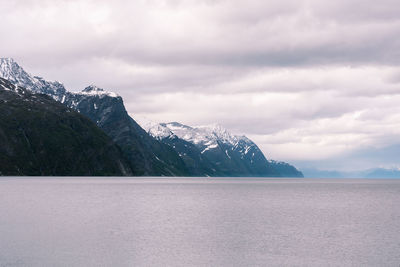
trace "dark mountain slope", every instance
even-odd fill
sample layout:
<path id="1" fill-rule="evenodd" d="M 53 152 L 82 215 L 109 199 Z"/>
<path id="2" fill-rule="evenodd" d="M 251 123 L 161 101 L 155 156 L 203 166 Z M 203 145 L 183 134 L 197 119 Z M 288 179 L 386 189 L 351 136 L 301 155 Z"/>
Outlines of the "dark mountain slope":
<path id="1" fill-rule="evenodd" d="M 34 94 L 27 90 L 15 86 L 8 81 L 0 78 L 0 175 L 28 175 L 73 176 L 114 175 L 118 176 L 132 174 L 131 167 L 124 158 L 120 150 L 109 137 L 87 118 L 57 102 L 48 96 L 40 94 Z"/>
<path id="2" fill-rule="evenodd" d="M 122 98 L 113 93 L 107 92 L 95 86 L 89 86 L 81 92 L 76 93 L 67 91 L 61 83 L 54 81 L 48 81 L 42 78 L 36 76 L 32 76 L 28 73 L 12 59 L 6 58 L 0 58 L 0 76 L 9 80 L 15 85 L 24 87 L 36 93 L 43 93 L 62 103 L 88 117 L 94 122 L 121 147 L 125 156 L 129 160 L 134 172 L 134 175 L 177 176 L 189 175 L 184 163 L 175 151 L 168 146 L 156 140 L 147 134 L 128 114 L 125 109 Z"/>
<path id="3" fill-rule="evenodd" d="M 285 177 L 304 177 L 303 173 L 295 168 L 295 167 L 285 162 L 280 162 L 272 160 L 269 162 L 272 168 L 274 168 L 276 172 L 280 174 L 280 176 Z"/>
<path id="4" fill-rule="evenodd" d="M 190 175 L 183 161 L 175 151 L 171 147 L 156 140 L 140 127 L 128 114 L 124 106 L 122 98 L 97 87 L 93 86 L 89 86 L 80 93 L 68 94 L 63 103 L 70 107 L 75 109 L 95 122 L 106 134 L 112 138 L 114 142 L 120 146 L 127 159 L 129 159 L 134 169 L 134 175 L 165 176 L 179 176 Z"/>
<path id="5" fill-rule="evenodd" d="M 177 137 L 173 135 L 169 137 L 162 139 L 162 142 L 168 145 L 175 150 L 182 159 L 188 169 L 191 176 L 207 176 L 214 177 L 221 176 L 220 172 L 215 168 L 215 164 L 202 154 L 200 149 L 193 144 Z"/>

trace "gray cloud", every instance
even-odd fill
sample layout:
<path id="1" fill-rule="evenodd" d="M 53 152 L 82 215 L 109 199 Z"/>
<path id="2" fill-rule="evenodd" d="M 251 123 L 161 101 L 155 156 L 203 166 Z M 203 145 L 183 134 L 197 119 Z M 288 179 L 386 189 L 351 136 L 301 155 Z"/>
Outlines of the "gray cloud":
<path id="1" fill-rule="evenodd" d="M 346 157 L 356 157 L 355 153 L 369 147 L 395 146 L 400 124 L 398 105 L 400 98 L 400 5 L 394 0 L 371 1 L 357 0 L 322 1 L 318 0 L 229 1 L 161 0 L 115 1 L 97 0 L 16 0 L 12 1 L 0 1 L 0 28 L 2 56 L 13 57 L 31 73 L 64 82 L 71 91 L 80 90 L 90 83 L 115 91 L 124 97 L 125 104 L 132 115 L 144 116 L 157 121 L 180 121 L 192 125 L 219 122 L 238 134 L 248 134 L 257 141 L 267 155 L 279 159 L 322 164 L 314 155 L 318 155 L 331 162 Z M 370 165 L 379 161 L 366 160 Z"/>
<path id="2" fill-rule="evenodd" d="M 54 64 L 66 64 L 72 60 L 97 57 L 119 58 L 129 63 L 175 65 L 232 65 L 240 68 L 245 65 L 256 66 L 292 66 L 316 64 L 362 64 L 366 63 L 398 64 L 400 23 L 395 15 L 400 13 L 393 1 L 381 1 L 377 4 L 363 1 L 336 1 L 330 4 L 319 1 L 248 1 L 244 2 L 220 1 L 213 2 L 179 1 L 137 1 L 128 3 L 124 1 L 82 1 L 17 1 L 16 3 L 4 4 L 3 29 L 10 36 L 4 43 L 7 52 L 32 55 L 51 55 L 41 59 Z M 11 23 L 14 31 L 8 30 Z M 6 47 L 9 39 L 12 46 Z"/>

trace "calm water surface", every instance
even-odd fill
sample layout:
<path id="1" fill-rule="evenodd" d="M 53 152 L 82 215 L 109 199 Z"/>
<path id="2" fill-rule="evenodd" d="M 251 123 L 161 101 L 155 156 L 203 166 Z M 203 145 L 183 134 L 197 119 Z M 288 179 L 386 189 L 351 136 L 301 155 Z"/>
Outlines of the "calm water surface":
<path id="1" fill-rule="evenodd" d="M 0 266 L 400 266 L 400 180 L 256 179 L 141 179 L 25 178 L 1 178 L 0 185 Z"/>

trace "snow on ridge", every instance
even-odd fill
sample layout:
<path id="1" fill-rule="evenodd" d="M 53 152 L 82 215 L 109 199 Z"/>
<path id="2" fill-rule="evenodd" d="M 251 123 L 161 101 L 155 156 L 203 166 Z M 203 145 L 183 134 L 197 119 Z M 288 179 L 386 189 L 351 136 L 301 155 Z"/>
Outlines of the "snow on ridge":
<path id="1" fill-rule="evenodd" d="M 162 139 L 167 138 L 173 136 L 174 136 L 173 132 L 171 131 L 166 127 L 159 124 L 157 124 L 150 128 L 148 132 L 149 134 L 157 139 Z"/>
<path id="2" fill-rule="evenodd" d="M 105 91 L 105 90 L 94 85 L 91 85 L 87 87 L 80 92 L 74 94 L 83 95 L 99 96 L 103 96 L 118 97 L 119 95 L 113 92 Z"/>
<path id="3" fill-rule="evenodd" d="M 215 146 L 217 143 L 217 138 L 208 132 L 198 128 L 185 125 L 175 122 L 170 122 L 168 123 L 161 123 L 169 129 L 178 137 L 193 144 L 203 146 Z"/>
<path id="4" fill-rule="evenodd" d="M 16 64 L 13 58 L 0 58 L 0 70 L 3 72 L 7 71 L 9 68 L 7 67 L 14 65 L 12 64 Z"/>
<path id="5" fill-rule="evenodd" d="M 4 80 L 0 79 L 0 88 L 2 88 L 2 89 L 7 91 L 11 91 L 12 90 L 5 85 L 7 84 Z M 13 89 L 15 89 L 15 86 L 13 86 Z"/>
<path id="6" fill-rule="evenodd" d="M 23 70 L 23 68 L 18 65 L 12 58 L 0 58 L 0 77 L 1 77 L 8 80 L 21 86 L 26 84 L 30 85 L 34 85 L 36 82 L 34 78 L 29 74 Z"/>
<path id="7" fill-rule="evenodd" d="M 228 130 L 219 124 L 214 123 L 214 124 L 199 126 L 195 128 L 200 129 L 206 132 L 210 135 L 215 136 L 218 140 L 236 147 L 239 143 L 241 141 L 245 142 L 246 143 L 253 143 L 252 141 L 245 136 L 240 136 L 231 134 Z"/>
<path id="8" fill-rule="evenodd" d="M 118 94 L 111 92 L 106 91 L 94 85 L 87 86 L 83 91 L 77 93 L 67 91 L 62 83 L 58 81 L 54 81 L 46 80 L 39 76 L 33 76 L 25 71 L 14 59 L 10 58 L 0 58 L 0 76 L 16 85 L 23 87 L 36 93 L 42 93 L 50 95 L 55 99 L 59 101 L 68 93 L 75 95 L 82 95 L 103 96 L 118 97 Z"/>
<path id="9" fill-rule="evenodd" d="M 33 76 L 33 80 L 34 79 L 37 81 L 41 81 L 45 83 L 48 83 L 59 86 L 63 86 L 65 85 L 61 82 L 56 80 L 49 80 L 42 78 L 44 77 L 38 76 Z"/>
<path id="10" fill-rule="evenodd" d="M 244 136 L 237 136 L 230 133 L 225 128 L 218 124 L 214 124 L 203 126 L 192 127 L 176 122 L 160 123 L 156 123 L 147 119 L 141 118 L 137 118 L 136 120 L 142 128 L 143 128 L 153 137 L 160 140 L 173 136 L 177 137 L 193 144 L 202 149 L 201 153 L 217 148 L 222 143 L 228 144 L 232 147 L 231 150 L 236 150 L 236 149 L 244 155 L 248 153 L 255 145 L 251 140 Z"/>
<path id="11" fill-rule="evenodd" d="M 145 117 L 137 116 L 135 116 L 135 121 L 149 134 L 153 137 L 159 140 L 170 137 L 175 136 L 173 132 L 167 127 L 162 124 L 158 123 L 155 122 L 150 120 Z"/>
<path id="12" fill-rule="evenodd" d="M 49 81 L 45 80 L 41 77 L 37 76 L 33 76 L 25 71 L 20 65 L 11 58 L 0 58 L 0 77 L 8 80 L 15 85 L 25 88 L 36 93 L 42 93 L 50 95 L 57 100 L 61 94 L 64 94 L 66 90 L 63 84 L 57 81 Z"/>
<path id="13" fill-rule="evenodd" d="M 140 116 L 132 116 L 134 115 L 129 114 L 132 118 L 134 117 L 134 119 L 145 131 L 149 131 L 152 126 L 159 124 L 157 123 L 152 121 L 145 117 Z"/>
<path id="14" fill-rule="evenodd" d="M 214 124 L 202 126 L 197 126 L 196 128 L 204 131 L 210 135 L 214 136 L 221 141 L 235 145 L 237 142 L 237 137 L 229 133 L 225 128 L 218 124 L 214 123 Z"/>

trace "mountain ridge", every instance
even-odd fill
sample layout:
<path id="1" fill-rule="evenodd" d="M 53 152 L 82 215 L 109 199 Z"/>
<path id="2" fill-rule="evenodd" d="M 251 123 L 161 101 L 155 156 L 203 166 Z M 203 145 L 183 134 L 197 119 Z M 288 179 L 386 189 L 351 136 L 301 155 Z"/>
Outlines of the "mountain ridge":
<path id="1" fill-rule="evenodd" d="M 121 151 L 110 138 L 86 117 L 58 102 L 44 94 L 35 94 L 0 77 L 0 175 L 34 175 L 71 176 L 101 176 L 106 175 L 121 176 L 132 175 L 131 165 L 124 158 Z"/>
<path id="2" fill-rule="evenodd" d="M 115 93 L 107 91 L 94 85 L 90 85 L 79 92 L 69 92 L 61 82 L 50 82 L 40 77 L 30 75 L 12 59 L 0 59 L 0 76 L 8 77 L 13 84 L 25 87 L 33 92 L 45 94 L 67 106 L 77 111 L 91 120 L 120 146 L 124 154 L 130 161 L 135 175 L 176 176 L 257 176 L 280 177 L 285 176 L 300 177 L 304 176 L 297 169 L 290 165 L 268 161 L 257 145 L 245 136 L 234 136 L 221 126 L 217 124 L 207 126 L 191 127 L 175 122 L 159 124 L 150 131 L 145 130 L 132 118 L 128 114 L 125 108 L 122 97 Z"/>
<path id="3" fill-rule="evenodd" d="M 173 147 L 184 160 L 188 166 L 191 166 L 192 171 L 208 176 L 249 176 L 272 177 L 303 177 L 302 173 L 288 163 L 267 160 L 262 152 L 255 143 L 245 136 L 239 136 L 231 134 L 228 130 L 218 124 L 214 124 L 203 126 L 189 126 L 177 122 L 161 123 L 156 123 L 146 120 L 138 123 L 151 135 L 155 138 Z M 197 162 L 196 166 L 192 165 Z"/>
<path id="4" fill-rule="evenodd" d="M 387 179 L 396 178 L 400 178 L 400 169 L 396 168 L 373 168 L 364 170 L 352 171 L 325 170 L 310 168 L 305 168 L 301 170 L 306 178 L 377 178 L 375 179 L 383 178 L 381 179 L 389 178 Z"/>
<path id="5" fill-rule="evenodd" d="M 0 76 L 14 77 L 10 81 L 18 86 L 25 86 L 30 90 L 37 93 L 42 93 L 50 96 L 54 99 L 86 116 L 94 122 L 108 135 L 112 138 L 114 142 L 120 146 L 124 154 L 131 162 L 133 166 L 135 175 L 146 175 L 150 176 L 155 175 L 173 176 L 177 175 L 181 176 L 189 174 L 182 161 L 179 156 L 168 146 L 155 140 L 151 137 L 128 115 L 124 106 L 122 98 L 115 93 L 109 92 L 94 85 L 90 85 L 80 92 L 71 92 L 67 90 L 62 83 L 56 82 L 49 82 L 45 80 L 29 74 L 12 59 L 8 59 L 0 58 Z"/>

